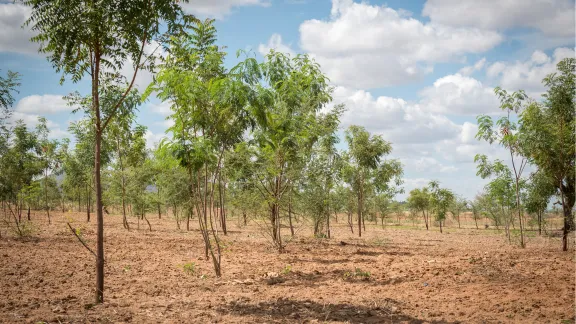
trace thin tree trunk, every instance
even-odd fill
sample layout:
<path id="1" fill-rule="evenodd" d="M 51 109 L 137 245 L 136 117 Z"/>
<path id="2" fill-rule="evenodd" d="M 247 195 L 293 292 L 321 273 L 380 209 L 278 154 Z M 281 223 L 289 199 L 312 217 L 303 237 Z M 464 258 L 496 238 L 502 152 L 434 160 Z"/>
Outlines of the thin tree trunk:
<path id="1" fill-rule="evenodd" d="M 48 181 L 47 170 L 45 170 L 45 205 L 47 213 L 48 220 L 49 224 L 51 224 L 50 211 L 48 201 Z"/>
<path id="2" fill-rule="evenodd" d="M 359 237 L 361 237 L 362 231 L 362 207 L 363 209 L 362 202 L 362 185 L 360 185 L 358 199 L 358 231 Z"/>
<path id="3" fill-rule="evenodd" d="M 288 209 L 288 216 L 290 229 L 291 233 L 291 237 L 294 237 L 294 229 L 292 221 L 292 211 L 291 206 L 292 208 L 291 199 L 291 195 L 289 196 Z"/>
<path id="4" fill-rule="evenodd" d="M 90 193 L 90 189 L 88 184 L 87 187 L 87 199 L 86 204 L 87 218 L 87 222 L 90 222 L 90 203 L 91 205 L 90 198 L 91 194 Z"/>
<path id="5" fill-rule="evenodd" d="M 429 230 L 429 227 L 426 212 L 425 214 L 425 210 L 422 210 L 425 223 L 426 229 L 427 230 Z"/>

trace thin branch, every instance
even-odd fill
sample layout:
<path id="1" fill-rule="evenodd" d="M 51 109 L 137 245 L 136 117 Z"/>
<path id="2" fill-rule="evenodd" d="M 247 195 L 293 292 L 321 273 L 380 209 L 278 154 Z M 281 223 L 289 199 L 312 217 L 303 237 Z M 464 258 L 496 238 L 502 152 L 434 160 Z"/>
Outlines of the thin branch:
<path id="1" fill-rule="evenodd" d="M 119 107 L 123 102 L 126 97 L 131 90 L 133 86 L 139 69 L 143 64 L 145 62 L 140 62 L 143 54 L 147 36 L 149 31 L 147 29 L 144 33 L 142 40 L 142 44 L 138 59 L 132 79 L 129 86 L 113 108 L 110 114 L 106 119 L 102 127 L 101 126 L 101 131 L 105 130 L 108 124 L 115 115 Z"/>
<path id="2" fill-rule="evenodd" d="M 90 252 L 97 258 L 97 256 L 95 252 L 91 249 L 87 245 L 81 237 L 76 233 L 76 229 L 75 229 L 67 222 L 68 227 L 69 227 L 72 232 L 84 247 Z"/>

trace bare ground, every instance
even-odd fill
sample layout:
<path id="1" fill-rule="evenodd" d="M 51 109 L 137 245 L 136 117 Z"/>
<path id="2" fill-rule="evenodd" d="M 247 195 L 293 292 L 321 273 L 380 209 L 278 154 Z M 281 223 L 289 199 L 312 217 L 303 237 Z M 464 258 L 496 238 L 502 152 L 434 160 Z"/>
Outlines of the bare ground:
<path id="1" fill-rule="evenodd" d="M 44 217 L 38 214 L 36 222 L 40 228 L 33 239 L 15 239 L 4 226 L 0 230 L 0 323 L 68 322 L 143 323 L 455 323 L 572 323 L 575 318 L 575 251 L 561 252 L 559 238 L 539 237 L 532 234 L 525 249 L 509 244 L 504 235 L 485 230 L 447 228 L 447 233 L 440 234 L 435 227 L 429 231 L 401 226 L 384 228 L 371 225 L 360 240 L 342 223 L 332 229 L 333 239 L 314 239 L 306 226 L 299 225 L 297 236 L 290 241 L 284 254 L 273 252 L 260 227 L 254 224 L 242 228 L 230 220 L 230 233 L 223 238 L 227 246 L 223 258 L 223 278 L 214 278 L 210 261 L 203 259 L 203 244 L 198 232 L 177 230 L 174 220 L 150 218 L 153 231 L 148 233 L 146 225 L 140 223 L 140 230 L 123 230 L 120 216 L 105 216 L 106 279 L 105 304 L 93 306 L 95 277 L 94 258 L 66 228 L 66 220 L 74 219 L 74 226 L 79 227 L 88 244 L 95 245 L 95 224 L 83 222 L 84 215 L 68 213 L 54 216 L 52 225 L 45 224 Z M 184 264 L 195 264 L 194 273 L 184 271 Z"/>

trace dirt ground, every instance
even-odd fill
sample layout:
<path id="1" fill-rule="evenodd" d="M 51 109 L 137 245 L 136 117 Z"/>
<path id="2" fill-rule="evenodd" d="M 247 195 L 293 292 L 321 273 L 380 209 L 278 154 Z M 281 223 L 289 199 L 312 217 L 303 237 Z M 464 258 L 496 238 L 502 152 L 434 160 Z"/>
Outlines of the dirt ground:
<path id="1" fill-rule="evenodd" d="M 47 225 L 44 216 L 36 215 L 38 228 L 34 239 L 17 239 L 0 226 L 0 323 L 70 322 L 135 323 L 503 323 L 574 323 L 575 305 L 575 251 L 561 252 L 560 238 L 539 237 L 531 233 L 525 249 L 507 243 L 505 236 L 490 230 L 456 229 L 452 226 L 442 235 L 435 226 L 429 231 L 401 226 L 382 227 L 367 223 L 367 233 L 359 240 L 342 222 L 334 227 L 331 239 L 314 239 L 307 225 L 298 225 L 296 237 L 290 241 L 284 254 L 274 253 L 257 223 L 241 228 L 236 221 L 229 221 L 230 234 L 224 238 L 226 246 L 222 264 L 223 276 L 219 279 L 214 277 L 211 262 L 203 259 L 203 244 L 197 231 L 176 230 L 175 220 L 149 216 L 153 231 L 149 232 L 143 224 L 136 230 L 135 218 L 130 232 L 123 229 L 120 216 L 105 216 L 106 279 L 105 277 L 105 304 L 93 306 L 95 277 L 94 258 L 66 228 L 66 220 L 74 219 L 74 226 L 80 228 L 89 245 L 95 246 L 95 223 L 85 224 L 82 214 L 55 215 L 52 225 Z M 188 271 L 193 262 L 195 271 Z"/>

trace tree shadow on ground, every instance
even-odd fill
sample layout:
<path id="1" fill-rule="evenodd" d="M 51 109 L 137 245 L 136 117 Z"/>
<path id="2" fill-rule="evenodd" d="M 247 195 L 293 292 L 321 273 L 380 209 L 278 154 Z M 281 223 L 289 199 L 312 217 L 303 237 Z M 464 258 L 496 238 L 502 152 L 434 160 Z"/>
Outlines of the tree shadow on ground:
<path id="1" fill-rule="evenodd" d="M 280 323 L 299 323 L 311 321 L 317 321 L 321 322 L 334 321 L 352 323 L 398 323 L 398 322 L 415 324 L 422 323 L 433 323 L 437 324 L 448 323 L 459 323 L 455 322 L 421 320 L 399 312 L 397 307 L 391 306 L 369 307 L 351 304 L 332 304 L 328 303 L 324 304 L 308 300 L 292 300 L 281 298 L 276 301 L 268 301 L 255 304 L 238 301 L 233 301 L 217 308 L 216 311 L 222 314 L 251 317 L 245 320 L 255 322 Z"/>

